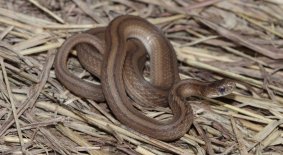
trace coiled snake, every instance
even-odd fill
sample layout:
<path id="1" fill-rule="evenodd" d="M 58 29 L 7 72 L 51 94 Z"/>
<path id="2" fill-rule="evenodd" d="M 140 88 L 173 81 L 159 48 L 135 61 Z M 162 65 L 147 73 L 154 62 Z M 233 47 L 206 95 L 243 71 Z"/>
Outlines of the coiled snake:
<path id="1" fill-rule="evenodd" d="M 169 141 L 175 140 L 183 136 L 189 129 L 193 121 L 193 112 L 191 106 L 185 101 L 186 97 L 195 96 L 217 97 L 230 94 L 236 85 L 233 81 L 226 79 L 221 80 L 210 83 L 206 83 L 194 80 L 180 80 L 177 65 L 177 61 L 175 52 L 171 44 L 159 29 L 144 19 L 136 16 L 126 15 L 118 17 L 111 21 L 108 27 L 92 29 L 84 33 L 75 35 L 67 39 L 58 51 L 55 61 L 55 72 L 57 77 L 64 86 L 75 94 L 84 98 L 92 99 L 99 102 L 106 100 L 109 107 L 116 118 L 125 125 L 141 133 L 160 140 Z M 84 68 L 101 80 L 101 85 L 97 85 L 92 83 L 87 82 L 75 76 L 68 71 L 67 66 L 68 55 L 73 48 L 76 48 L 79 59 Z M 147 117 L 133 106 L 133 102 L 141 105 L 150 107 L 157 106 L 170 106 L 173 116 L 171 120 L 167 121 L 158 121 L 155 119 Z M 148 53 L 150 60 L 150 81 L 146 80 L 143 75 L 143 71 Z"/>

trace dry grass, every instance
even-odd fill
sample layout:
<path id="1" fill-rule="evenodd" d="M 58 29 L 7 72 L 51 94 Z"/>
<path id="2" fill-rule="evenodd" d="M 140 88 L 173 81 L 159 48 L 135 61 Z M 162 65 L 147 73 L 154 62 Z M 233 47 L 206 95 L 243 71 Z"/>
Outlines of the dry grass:
<path id="1" fill-rule="evenodd" d="M 0 152 L 4 154 L 139 154 L 149 155 L 154 154 L 160 155 L 167 154 L 222 154 L 239 154 L 243 155 L 252 154 L 275 155 L 283 154 L 283 131 L 283 60 L 283 2 L 279 0 L 184 0 L 111 0 L 103 1 L 93 0 L 0 0 L 0 93 Z M 134 132 L 120 124 L 112 115 L 108 108 L 106 103 L 98 103 L 88 100 L 83 100 L 75 96 L 63 87 L 57 80 L 54 73 L 53 64 L 55 53 L 65 39 L 72 35 L 94 27 L 106 25 L 111 19 L 122 14 L 129 14 L 142 16 L 161 28 L 174 46 L 178 56 L 180 73 L 182 78 L 195 78 L 200 80 L 211 81 L 225 77 L 237 80 L 237 89 L 229 96 L 217 99 L 210 99 L 204 98 L 192 102 L 195 117 L 194 124 L 190 131 L 178 141 L 167 143 L 152 139 Z M 69 65 L 70 69 L 80 77 L 91 80 L 90 75 L 81 68 L 76 59 L 72 58 Z M 158 109 L 154 111 L 143 110 L 145 114 L 156 119 L 166 119 L 170 116 L 167 109 Z"/>

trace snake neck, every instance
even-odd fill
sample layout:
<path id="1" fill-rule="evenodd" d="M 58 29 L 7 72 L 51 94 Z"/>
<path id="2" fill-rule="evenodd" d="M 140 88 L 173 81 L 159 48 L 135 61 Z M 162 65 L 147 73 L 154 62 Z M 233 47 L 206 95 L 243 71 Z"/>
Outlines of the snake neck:
<path id="1" fill-rule="evenodd" d="M 182 80 L 175 84 L 171 90 L 171 95 L 174 96 L 175 96 L 183 100 L 186 98 L 193 96 L 206 96 L 206 85 L 200 82 L 201 81 L 191 80 Z"/>

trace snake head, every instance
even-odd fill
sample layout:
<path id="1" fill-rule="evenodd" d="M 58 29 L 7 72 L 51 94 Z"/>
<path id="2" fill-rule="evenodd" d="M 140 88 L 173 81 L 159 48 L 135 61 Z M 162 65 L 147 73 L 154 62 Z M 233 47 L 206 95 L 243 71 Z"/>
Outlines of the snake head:
<path id="1" fill-rule="evenodd" d="M 221 79 L 223 80 L 219 80 L 209 84 L 206 90 L 206 97 L 213 98 L 224 96 L 230 94 L 234 89 L 236 85 L 236 84 L 233 80 L 227 79 Z"/>

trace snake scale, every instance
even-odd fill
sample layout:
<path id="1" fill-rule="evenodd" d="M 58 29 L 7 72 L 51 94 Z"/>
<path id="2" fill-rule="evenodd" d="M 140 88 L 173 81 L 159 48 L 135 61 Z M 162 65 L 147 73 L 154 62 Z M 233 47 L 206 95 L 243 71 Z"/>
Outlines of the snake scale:
<path id="1" fill-rule="evenodd" d="M 55 63 L 55 70 L 56 76 L 64 86 L 78 96 L 101 102 L 106 100 L 111 111 L 118 120 L 125 125 L 141 133 L 154 138 L 165 141 L 170 141 L 175 140 L 183 136 L 189 129 L 193 121 L 193 112 L 191 106 L 187 103 L 186 98 L 192 96 L 217 97 L 227 95 L 233 91 L 235 84 L 232 80 L 224 79 L 208 83 L 190 79 L 184 80 L 180 80 L 177 64 L 176 54 L 171 44 L 158 28 L 144 19 L 140 17 L 129 15 L 122 15 L 112 20 L 107 27 L 95 28 L 80 34 L 73 35 L 66 40 L 60 48 L 56 56 Z M 79 60 L 83 67 L 93 75 L 100 79 L 101 85 L 87 82 L 77 77 L 68 71 L 67 67 L 68 55 L 75 47 Z M 173 115 L 171 119 L 167 121 L 159 121 L 153 118 L 147 117 L 135 108 L 134 104 L 138 104 L 142 106 L 151 107 L 159 106 L 170 107 Z M 150 81 L 145 79 L 143 73 L 148 55 L 150 62 Z"/>

